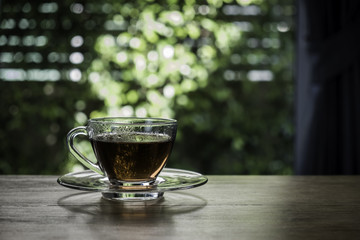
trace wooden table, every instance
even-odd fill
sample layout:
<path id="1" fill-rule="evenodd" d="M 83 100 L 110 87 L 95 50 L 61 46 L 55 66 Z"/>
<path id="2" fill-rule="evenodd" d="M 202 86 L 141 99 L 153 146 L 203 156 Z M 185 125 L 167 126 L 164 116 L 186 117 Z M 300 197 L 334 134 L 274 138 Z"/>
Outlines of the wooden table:
<path id="1" fill-rule="evenodd" d="M 102 199 L 100 193 L 91 193 L 68 189 L 57 184 L 55 176 L 0 176 L 0 239 L 146 239 L 302 239 L 360 239 L 360 176 L 209 176 L 209 183 L 196 189 L 165 193 L 164 199 L 155 202 L 119 203 Z"/>

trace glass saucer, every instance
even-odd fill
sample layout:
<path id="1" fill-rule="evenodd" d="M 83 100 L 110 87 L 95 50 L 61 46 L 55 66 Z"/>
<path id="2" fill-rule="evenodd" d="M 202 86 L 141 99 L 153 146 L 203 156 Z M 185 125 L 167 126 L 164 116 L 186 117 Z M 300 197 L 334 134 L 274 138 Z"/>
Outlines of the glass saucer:
<path id="1" fill-rule="evenodd" d="M 103 198 L 110 200 L 133 201 L 154 200 L 162 197 L 165 191 L 170 191 L 181 190 L 193 188 L 203 185 L 209 180 L 206 177 L 199 173 L 185 170 L 168 168 L 164 168 L 154 183 L 147 186 L 117 186 L 111 185 L 107 177 L 101 175 L 90 170 L 86 170 L 78 172 L 69 173 L 58 178 L 57 182 L 61 185 L 70 188 L 87 191 L 96 191 L 102 193 Z"/>

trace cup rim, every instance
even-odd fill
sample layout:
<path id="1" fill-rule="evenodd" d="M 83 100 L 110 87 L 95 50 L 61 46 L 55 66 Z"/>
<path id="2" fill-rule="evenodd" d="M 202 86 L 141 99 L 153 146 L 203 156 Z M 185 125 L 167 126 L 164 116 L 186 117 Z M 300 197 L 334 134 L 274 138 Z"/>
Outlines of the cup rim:
<path id="1" fill-rule="evenodd" d="M 177 124 L 177 120 L 169 118 L 164 118 L 144 117 L 102 117 L 98 118 L 93 118 L 88 120 L 88 124 L 91 123 L 113 124 L 124 125 L 160 125 L 175 125 Z"/>

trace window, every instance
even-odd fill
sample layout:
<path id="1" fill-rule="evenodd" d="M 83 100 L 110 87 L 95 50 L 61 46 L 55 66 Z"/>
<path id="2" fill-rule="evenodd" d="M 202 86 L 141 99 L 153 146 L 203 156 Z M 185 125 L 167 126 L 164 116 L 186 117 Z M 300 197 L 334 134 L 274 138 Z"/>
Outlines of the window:
<path id="1" fill-rule="evenodd" d="M 1 92 L 12 91 L 21 97 L 14 99 L 16 94 L 3 94 L 2 120 L 7 123 L 3 132 L 3 138 L 12 129 L 9 121 L 17 121 L 23 127 L 27 118 L 39 118 L 38 122 L 44 121 L 47 129 L 56 121 L 59 130 L 50 133 L 46 131 L 38 136 L 58 153 L 58 162 L 66 158 L 64 150 L 59 150 L 66 131 L 72 126 L 85 124 L 87 119 L 104 115 L 170 117 L 179 119 L 180 125 L 178 137 L 169 166 L 198 170 L 205 173 L 232 174 L 244 173 L 261 174 L 291 172 L 292 144 L 292 91 L 293 21 L 294 8 L 292 0 L 239 0 L 175 1 L 171 0 L 155 1 L 59 1 L 37 2 L 21 0 L 15 2 L 5 1 L 2 6 L 0 25 L 0 76 Z M 26 95 L 41 102 L 52 103 L 51 107 L 28 105 Z M 8 159 L 21 152 L 11 153 L 2 148 L 1 153 Z M 5 164 L 1 171 L 14 168 L 10 163 Z"/>

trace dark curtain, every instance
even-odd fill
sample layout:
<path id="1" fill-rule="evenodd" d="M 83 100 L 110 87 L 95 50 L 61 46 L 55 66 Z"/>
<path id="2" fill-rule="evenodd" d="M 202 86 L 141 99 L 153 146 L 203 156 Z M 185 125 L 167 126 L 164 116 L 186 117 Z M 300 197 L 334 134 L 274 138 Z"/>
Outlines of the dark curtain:
<path id="1" fill-rule="evenodd" d="M 360 1 L 356 0 L 297 0 L 297 29 L 296 86 L 296 125 L 295 170 L 296 174 L 308 175 L 313 174 L 360 174 Z"/>

